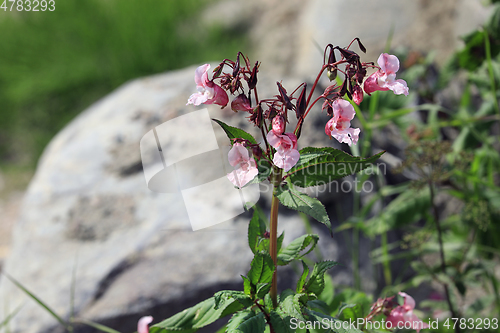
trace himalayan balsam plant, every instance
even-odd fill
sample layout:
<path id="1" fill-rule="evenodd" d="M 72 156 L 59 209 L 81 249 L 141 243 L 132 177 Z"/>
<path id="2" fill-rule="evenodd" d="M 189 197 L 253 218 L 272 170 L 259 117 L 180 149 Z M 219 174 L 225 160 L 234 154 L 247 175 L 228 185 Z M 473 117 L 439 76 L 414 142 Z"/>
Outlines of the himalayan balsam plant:
<path id="1" fill-rule="evenodd" d="M 233 111 L 246 114 L 249 121 L 258 128 L 262 136 L 260 141 L 245 131 L 214 119 L 229 137 L 232 147 L 228 155 L 229 164 L 235 168 L 226 178 L 238 188 L 268 180 L 273 186 L 271 209 L 269 225 L 260 210 L 256 207 L 248 228 L 248 242 L 254 257 L 247 275 L 243 277 L 243 291 L 219 291 L 212 297 L 149 328 L 152 333 L 178 331 L 193 332 L 223 317 L 232 315 L 226 327 L 226 332 L 294 332 L 306 329 L 312 332 L 360 332 L 375 315 L 386 315 L 386 328 L 404 327 L 405 323 L 417 331 L 427 326 L 413 314 L 415 303 L 411 296 L 400 292 L 405 304 L 398 305 L 394 298 L 380 299 L 372 306 L 372 311 L 359 322 L 354 322 L 344 315 L 336 318 L 331 316 L 326 305 L 319 298 L 325 287 L 325 272 L 338 264 L 333 261 L 317 262 L 311 270 L 302 258 L 314 249 L 319 239 L 318 235 L 306 234 L 283 246 L 284 234 L 277 234 L 279 204 L 308 215 L 330 228 L 330 221 L 325 208 L 319 200 L 297 190 L 296 187 L 305 188 L 327 183 L 364 169 L 381 156 L 383 152 L 367 158 L 354 157 L 338 149 L 308 147 L 298 150 L 298 142 L 303 134 L 302 127 L 314 105 L 322 100 L 322 110 L 332 118 L 325 123 L 325 135 L 351 146 L 358 142 L 361 129 L 350 126 L 356 112 L 351 102 L 360 104 L 364 94 L 390 90 L 394 93 L 408 95 L 407 82 L 396 78 L 399 62 L 398 57 L 384 53 L 378 59 L 378 64 L 362 62 L 359 55 L 350 48 L 355 41 L 362 52 L 366 51 L 357 37 L 346 49 L 330 44 L 324 49 L 323 64 L 309 93 L 305 82 L 289 92 L 277 81 L 277 95 L 261 100 L 257 90 L 259 63 L 252 64 L 248 58 L 239 52 L 235 61 L 225 59 L 210 73 L 209 63 L 198 67 L 195 73 L 196 92 L 189 97 L 188 105 L 215 104 L 225 107 L 229 102 Z M 287 265 L 298 260 L 303 268 L 295 290 L 287 289 L 278 294 L 277 267 Z M 313 98 L 318 81 L 325 73 L 332 83 L 318 97 Z M 138 332 L 146 333 L 152 317 L 144 317 L 139 323 Z M 289 128 L 289 117 L 297 117 L 296 128 Z M 344 82 L 335 80 L 339 71 L 344 77 Z M 369 68 L 377 70 L 365 79 Z"/>

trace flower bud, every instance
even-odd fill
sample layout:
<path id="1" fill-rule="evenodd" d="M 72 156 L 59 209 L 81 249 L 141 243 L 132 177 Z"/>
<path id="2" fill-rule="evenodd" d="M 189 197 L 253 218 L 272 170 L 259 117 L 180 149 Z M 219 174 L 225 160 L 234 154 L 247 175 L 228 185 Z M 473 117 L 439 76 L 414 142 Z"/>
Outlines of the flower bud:
<path id="1" fill-rule="evenodd" d="M 363 91 L 359 85 L 355 85 L 353 88 L 352 95 L 352 100 L 358 105 L 362 102 L 363 98 Z"/>
<path id="2" fill-rule="evenodd" d="M 274 117 L 272 123 L 272 129 L 275 134 L 279 134 L 279 135 L 283 134 L 283 133 L 285 129 L 285 122 L 283 117 L 279 115 L 278 115 Z"/>
<path id="3" fill-rule="evenodd" d="M 296 113 L 297 119 L 301 118 L 304 114 L 306 109 L 306 91 L 307 85 L 305 82 L 301 93 L 298 99 L 297 98 L 296 109 Z"/>
<path id="4" fill-rule="evenodd" d="M 231 109 L 235 112 L 240 111 L 244 111 L 248 112 L 253 111 L 253 109 L 250 105 L 250 101 L 249 100 L 246 96 L 245 94 L 241 94 L 235 98 L 231 103 Z"/>

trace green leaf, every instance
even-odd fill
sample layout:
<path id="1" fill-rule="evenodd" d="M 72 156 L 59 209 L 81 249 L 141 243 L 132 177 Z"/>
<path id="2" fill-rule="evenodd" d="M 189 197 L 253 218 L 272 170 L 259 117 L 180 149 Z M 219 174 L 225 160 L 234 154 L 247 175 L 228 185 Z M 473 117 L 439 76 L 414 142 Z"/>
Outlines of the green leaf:
<path id="1" fill-rule="evenodd" d="M 327 213 L 325 208 L 320 201 L 315 198 L 310 197 L 306 194 L 300 192 L 295 189 L 291 188 L 286 184 L 284 184 L 277 188 L 277 196 L 280 202 L 285 206 L 292 209 L 305 213 L 314 218 L 318 221 L 326 225 L 331 230 L 331 224 Z"/>
<path id="2" fill-rule="evenodd" d="M 323 290 L 325 286 L 324 275 L 328 269 L 329 269 L 339 264 L 333 261 L 325 261 L 316 263 L 314 267 L 310 277 L 306 285 L 305 289 L 309 292 L 313 293 L 318 296 Z"/>
<path id="3" fill-rule="evenodd" d="M 259 283 L 257 286 L 257 292 L 256 294 L 257 298 L 264 298 L 266 294 L 268 294 L 269 291 L 271 287 L 271 283 Z"/>
<path id="4" fill-rule="evenodd" d="M 264 332 L 266 327 L 266 323 L 264 313 L 260 312 L 260 313 L 254 316 L 248 318 L 241 323 L 236 330 L 232 331 L 234 332 L 249 333 L 262 333 Z"/>
<path id="5" fill-rule="evenodd" d="M 1 322 L 0 323 L 0 329 L 8 324 L 13 317 L 20 311 L 23 305 L 19 305 L 14 311 L 5 317 L 5 319 Z"/>
<path id="6" fill-rule="evenodd" d="M 252 284 L 251 282 L 247 277 L 243 276 L 241 276 L 243 279 L 244 293 L 249 296 L 252 296 L 255 292 L 256 291 L 252 288 Z"/>
<path id="7" fill-rule="evenodd" d="M 328 314 L 330 313 L 328 304 L 323 301 L 316 299 L 317 300 L 312 300 L 307 302 L 307 308 L 311 309 L 312 310 L 319 310 L 321 313 Z"/>
<path id="8" fill-rule="evenodd" d="M 303 272 L 297 284 L 296 292 L 298 293 L 303 291 L 307 277 L 309 273 L 309 268 L 306 263 L 302 260 L 301 261 L 303 268 Z"/>
<path id="9" fill-rule="evenodd" d="M 247 275 L 250 281 L 253 285 L 257 285 L 260 283 L 269 283 L 272 281 L 272 277 L 275 269 L 274 264 L 270 256 L 266 254 L 262 253 L 257 253 L 251 263 L 251 268 Z"/>
<path id="10" fill-rule="evenodd" d="M 370 236 L 374 236 L 388 231 L 397 228 L 404 226 L 419 220 L 430 209 L 430 193 L 427 188 L 419 191 L 411 189 L 409 189 L 401 194 L 389 204 L 386 207 L 378 217 L 372 218 L 365 223 L 365 233 Z"/>
<path id="11" fill-rule="evenodd" d="M 256 204 L 253 208 L 253 216 L 249 223 L 248 232 L 248 242 L 250 248 L 254 254 L 257 252 L 257 248 L 259 237 L 263 237 L 266 230 L 266 222 L 263 217 L 263 213 L 259 207 Z"/>
<path id="12" fill-rule="evenodd" d="M 211 119 L 214 121 L 222 127 L 229 139 L 240 138 L 247 140 L 254 144 L 258 144 L 257 143 L 254 137 L 250 134 L 238 128 L 228 125 L 221 121 L 216 119 Z M 234 143 L 231 139 L 231 145 Z"/>
<path id="13" fill-rule="evenodd" d="M 282 318 L 279 314 L 275 312 L 271 312 L 270 314 L 270 318 L 271 324 L 275 332 L 286 333 L 292 333 L 296 331 L 291 328 L 290 318 L 291 319 L 288 315 L 284 318 Z"/>
<path id="14" fill-rule="evenodd" d="M 184 331 L 193 332 L 202 327 L 206 326 L 223 317 L 241 310 L 244 307 L 234 299 L 231 299 L 227 301 L 217 309 L 215 309 L 215 298 L 212 297 L 190 308 L 184 310 L 165 320 L 150 327 L 150 333 L 166 333 L 176 331 Z"/>
<path id="15" fill-rule="evenodd" d="M 292 260 L 297 259 L 306 255 L 312 251 L 315 247 L 319 239 L 318 235 L 311 234 L 307 234 L 300 237 L 292 241 L 288 246 L 281 250 L 278 254 L 278 265 L 285 265 L 292 261 Z M 306 247 L 310 246 L 308 251 L 302 254 L 301 253 Z"/>
<path id="16" fill-rule="evenodd" d="M 67 327 L 67 323 L 59 316 L 55 313 L 56 312 L 45 303 L 31 292 L 19 282 L 11 276 L 8 274 L 4 272 L 3 274 L 14 284 L 20 289 L 28 296 L 31 298 L 49 313 L 53 317 L 66 328 Z"/>
<path id="17" fill-rule="evenodd" d="M 251 310 L 245 309 L 234 314 L 229 321 L 227 327 L 226 332 L 237 332 L 238 327 L 245 321 L 255 316 L 255 313 Z"/>
<path id="18" fill-rule="evenodd" d="M 280 295 L 279 300 L 279 305 L 277 310 L 282 318 L 288 316 L 299 319 L 300 320 L 304 320 L 301 309 L 301 305 L 299 299 L 295 298 L 295 294 L 293 290 L 289 289 L 285 289 Z"/>
<path id="19" fill-rule="evenodd" d="M 295 185 L 303 188 L 312 186 L 325 185 L 335 180 L 361 171 L 366 168 L 380 157 L 385 151 L 379 153 L 373 156 L 367 158 L 355 157 L 348 154 L 340 150 L 329 147 L 321 148 L 308 147 L 301 150 L 299 160 L 295 166 L 285 174 L 285 178 L 289 177 L 290 181 Z"/>
<path id="20" fill-rule="evenodd" d="M 362 307 L 361 305 L 351 304 L 343 304 L 340 309 L 338 315 L 339 320 L 347 321 L 351 320 L 356 322 L 358 318 L 364 318 L 363 314 Z"/>
<path id="21" fill-rule="evenodd" d="M 220 306 L 224 306 L 224 304 L 228 301 L 232 301 L 233 299 L 237 301 L 245 307 L 249 307 L 252 303 L 252 299 L 246 295 L 244 291 L 223 290 L 225 291 L 221 291 L 217 292 L 214 296 L 215 302 L 215 309 L 217 310 Z"/>

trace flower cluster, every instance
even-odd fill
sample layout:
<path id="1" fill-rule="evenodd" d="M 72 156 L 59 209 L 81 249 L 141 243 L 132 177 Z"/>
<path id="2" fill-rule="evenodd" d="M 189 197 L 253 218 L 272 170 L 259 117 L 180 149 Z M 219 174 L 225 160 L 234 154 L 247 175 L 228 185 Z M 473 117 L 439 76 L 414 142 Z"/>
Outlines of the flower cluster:
<path id="1" fill-rule="evenodd" d="M 382 314 L 386 316 L 386 322 L 391 324 L 387 327 L 395 328 L 400 327 L 408 327 L 406 323 L 418 332 L 422 329 L 430 327 L 429 325 L 418 318 L 413 312 L 415 305 L 415 300 L 409 295 L 403 292 L 399 292 L 399 295 L 404 298 L 404 304 L 400 305 L 394 300 L 395 296 L 387 297 L 389 298 L 379 299 L 372 305 L 370 314 L 366 318 L 366 320 L 370 320 L 378 314 Z"/>
<path id="2" fill-rule="evenodd" d="M 395 56 L 384 53 L 378 58 L 378 67 L 371 63 L 361 62 L 359 54 L 349 49 L 355 40 L 362 52 L 367 52 L 357 37 L 346 49 L 330 44 L 325 48 L 323 65 L 308 95 L 307 91 L 307 83 L 302 83 L 289 94 L 279 81 L 277 85 L 278 94 L 271 98 L 258 99 L 257 87 L 258 61 L 252 66 L 248 58 L 239 52 L 236 61 L 226 59 L 214 69 L 212 80 L 208 79 L 209 63 L 196 68 L 195 81 L 198 92 L 191 95 L 187 104 L 215 104 L 225 107 L 229 102 L 228 93 L 236 96 L 230 104 L 233 111 L 249 113 L 248 120 L 260 129 L 263 135 L 265 148 L 240 138 L 233 141 L 233 146 L 229 153 L 229 162 L 236 170 L 228 174 L 228 178 L 236 187 L 241 187 L 249 183 L 258 173 L 256 160 L 264 159 L 273 167 L 287 172 L 299 161 L 300 155 L 297 144 L 305 118 L 317 101 L 324 100 L 322 108 L 331 118 L 327 122 L 325 128 L 326 135 L 350 146 L 358 143 L 360 128 L 351 128 L 351 123 L 356 113 L 354 107 L 345 97 L 346 96 L 359 106 L 365 93 L 370 94 L 377 90 L 391 90 L 397 94 L 408 94 L 408 88 L 405 81 L 395 78 L 399 67 L 399 60 Z M 341 85 L 334 84 L 327 87 L 320 96 L 312 100 L 313 93 L 321 76 L 325 71 L 330 81 L 334 80 L 339 72 L 343 73 L 345 78 Z M 296 114 L 297 124 L 292 132 L 285 132 L 289 114 Z M 373 67 L 378 70 L 366 79 L 368 67 Z M 336 52 L 341 54 L 338 62 Z M 248 148 L 254 153 L 252 157 Z"/>

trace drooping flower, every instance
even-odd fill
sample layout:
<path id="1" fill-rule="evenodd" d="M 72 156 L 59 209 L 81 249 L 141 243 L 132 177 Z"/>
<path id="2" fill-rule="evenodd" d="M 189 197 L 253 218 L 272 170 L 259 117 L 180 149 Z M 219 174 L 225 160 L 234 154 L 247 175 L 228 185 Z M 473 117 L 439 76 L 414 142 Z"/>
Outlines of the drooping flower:
<path id="1" fill-rule="evenodd" d="M 149 329 L 148 325 L 152 322 L 153 318 L 152 316 L 147 316 L 140 318 L 139 322 L 138 320 L 137 332 L 140 333 L 149 333 Z"/>
<path id="2" fill-rule="evenodd" d="M 297 149 L 297 137 L 292 133 L 277 134 L 272 128 L 266 136 L 268 143 L 276 149 L 273 159 L 273 163 L 280 168 L 282 168 L 285 172 L 289 170 L 296 164 L 299 159 L 300 155 L 299 151 Z"/>
<path id="3" fill-rule="evenodd" d="M 405 328 L 410 327 L 418 332 L 422 329 L 430 327 L 429 325 L 421 320 L 412 312 L 415 307 L 415 302 L 413 298 L 409 295 L 403 292 L 399 292 L 398 294 L 404 298 L 404 305 L 402 306 L 400 305 L 393 309 L 390 314 L 387 318 L 387 323 L 391 322 L 392 328 Z"/>
<path id="4" fill-rule="evenodd" d="M 359 138 L 360 128 L 350 128 L 350 121 L 355 117 L 355 111 L 352 105 L 347 101 L 343 99 L 337 99 L 332 102 L 333 116 L 327 123 L 325 127 L 325 132 L 328 136 L 333 137 L 341 143 L 347 143 L 350 147 L 352 143 L 356 144 Z"/>
<path id="5" fill-rule="evenodd" d="M 364 89 L 366 93 L 370 94 L 373 92 L 378 90 L 383 91 L 391 90 L 398 95 L 403 94 L 407 96 L 409 90 L 405 81 L 401 79 L 396 80 L 396 73 L 399 69 L 399 59 L 395 56 L 384 53 L 379 56 L 377 61 L 380 69 L 367 78 L 364 84 Z"/>
<path id="6" fill-rule="evenodd" d="M 193 94 L 190 96 L 186 105 L 192 104 L 196 106 L 203 104 L 217 104 L 222 106 L 222 107 L 226 106 L 229 101 L 227 94 L 223 89 L 212 81 L 208 79 L 208 71 L 210 68 L 210 64 L 207 64 L 200 66 L 196 69 L 194 78 L 196 83 L 198 92 Z"/>
<path id="7" fill-rule="evenodd" d="M 255 160 L 250 155 L 248 149 L 244 147 L 241 143 L 235 143 L 231 149 L 228 154 L 228 158 L 230 165 L 236 169 L 234 171 L 227 174 L 228 179 L 236 186 L 241 188 L 242 187 L 255 178 L 258 173 L 258 171 Z"/>

